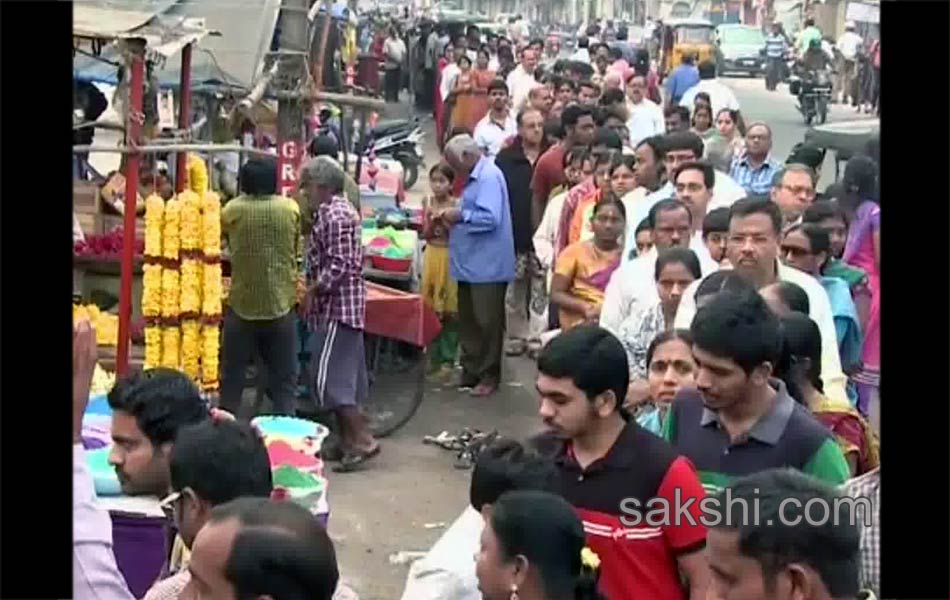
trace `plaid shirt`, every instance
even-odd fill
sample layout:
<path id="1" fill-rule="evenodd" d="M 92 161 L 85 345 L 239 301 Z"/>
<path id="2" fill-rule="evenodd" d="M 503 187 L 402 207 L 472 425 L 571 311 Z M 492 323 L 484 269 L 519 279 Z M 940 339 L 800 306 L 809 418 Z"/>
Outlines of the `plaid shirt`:
<path id="1" fill-rule="evenodd" d="M 308 322 L 314 329 L 331 321 L 337 321 L 359 330 L 364 329 L 366 293 L 365 283 L 362 277 L 363 258 L 361 232 L 361 220 L 352 205 L 343 196 L 334 196 L 330 202 L 321 205 L 316 211 L 310 237 L 308 254 L 307 277 L 308 288 L 315 288 L 316 297 L 311 301 Z"/>
<path id="2" fill-rule="evenodd" d="M 222 210 L 222 234 L 227 237 L 231 260 L 232 280 L 227 303 L 237 315 L 246 320 L 269 320 L 285 316 L 296 305 L 297 260 L 300 242 L 300 211 L 295 200 L 277 196 L 263 197 L 241 197 L 229 201 Z"/>
<path id="3" fill-rule="evenodd" d="M 780 165 L 773 161 L 770 155 L 766 158 L 765 162 L 755 169 L 750 165 L 746 154 L 744 153 L 734 159 L 731 165 L 730 175 L 748 194 L 764 195 L 770 192 L 774 175 L 781 169 Z"/>
<path id="4" fill-rule="evenodd" d="M 869 520 L 871 526 L 864 526 L 865 518 L 863 511 L 857 510 L 857 518 L 861 528 L 860 539 L 861 566 L 860 575 L 860 585 L 862 590 L 871 590 L 877 597 L 880 593 L 880 515 L 879 511 L 880 493 L 880 467 L 844 483 L 844 492 L 849 496 L 856 498 L 868 498 L 872 506 L 872 510 Z"/>

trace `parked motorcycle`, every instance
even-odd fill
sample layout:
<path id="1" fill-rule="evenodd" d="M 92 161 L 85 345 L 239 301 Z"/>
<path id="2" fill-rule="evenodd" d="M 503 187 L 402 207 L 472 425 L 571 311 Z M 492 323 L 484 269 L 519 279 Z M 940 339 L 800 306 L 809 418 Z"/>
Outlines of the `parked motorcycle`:
<path id="1" fill-rule="evenodd" d="M 819 124 L 824 124 L 827 119 L 828 108 L 832 95 L 833 86 L 830 73 L 825 70 L 814 72 L 806 72 L 800 75 L 792 75 L 789 80 L 789 91 L 798 98 L 798 110 L 802 115 L 806 125 L 811 125 L 816 118 Z"/>
<path id="2" fill-rule="evenodd" d="M 419 166 L 424 166 L 422 145 L 425 135 L 420 126 L 417 119 L 396 119 L 398 120 L 381 121 L 368 133 L 366 142 L 362 148 L 363 155 L 367 157 L 372 149 L 377 157 L 390 158 L 399 162 L 403 168 L 403 178 L 404 188 L 408 190 L 417 182 Z"/>

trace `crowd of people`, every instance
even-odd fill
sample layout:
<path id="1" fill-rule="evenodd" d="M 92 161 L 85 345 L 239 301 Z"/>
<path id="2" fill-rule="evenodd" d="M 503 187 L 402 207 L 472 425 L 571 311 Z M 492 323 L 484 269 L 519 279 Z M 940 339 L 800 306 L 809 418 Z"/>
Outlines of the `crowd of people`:
<path id="1" fill-rule="evenodd" d="M 880 220 L 877 143 L 848 161 L 841 181 L 818 193 L 822 150 L 799 144 L 784 161 L 774 155 L 770 124 L 744 113 L 712 63 L 693 65 L 689 56 L 661 89 L 648 55 L 624 45 L 599 44 L 593 30 L 572 59 L 544 58 L 545 41 L 526 39 L 473 49 L 467 38 L 441 43 L 438 29 L 432 49 L 441 66 L 433 81 L 443 160 L 429 171 L 430 195 L 424 203 L 422 294 L 442 319 L 443 329 L 430 350 L 434 377 L 456 377 L 458 390 L 479 398 L 498 392 L 506 355 L 537 360 L 538 413 L 546 433 L 523 443 L 503 438 L 486 448 L 475 461 L 469 505 L 409 575 L 403 600 L 470 598 L 544 600 L 611 598 L 857 598 L 860 590 L 878 591 L 880 308 Z M 225 206 L 223 230 L 232 253 L 232 299 L 223 325 L 222 410 L 210 408 L 183 374 L 158 368 L 119 381 L 109 395 L 114 445 L 110 458 L 125 494 L 160 496 L 168 517 L 169 562 L 148 598 L 340 598 L 343 593 L 333 543 L 311 514 L 287 499 L 275 498 L 264 444 L 238 413 L 244 369 L 254 351 L 264 356 L 274 409 L 289 415 L 298 346 L 290 317 L 294 309 L 308 321 L 312 397 L 337 417 L 342 449 L 334 471 L 357 471 L 381 451 L 359 408 L 367 389 L 363 342 L 366 303 L 359 212 L 345 191 L 352 182 L 334 157 L 323 154 L 303 165 L 297 203 L 275 196 L 276 164 L 255 158 L 241 168 L 243 196 Z M 74 335 L 75 597 L 130 597 L 112 554 L 108 516 L 97 506 L 79 434 L 95 360 L 95 336 L 88 323 L 78 323 Z M 856 521 L 786 524 L 783 505 L 787 499 L 833 503 L 841 494 L 872 500 Z M 729 503 L 718 523 L 703 522 L 700 502 L 707 498 L 756 500 L 759 520 L 735 516 Z M 672 522 L 628 519 L 656 499 L 684 509 Z M 300 287 L 296 257 L 306 259 Z"/>

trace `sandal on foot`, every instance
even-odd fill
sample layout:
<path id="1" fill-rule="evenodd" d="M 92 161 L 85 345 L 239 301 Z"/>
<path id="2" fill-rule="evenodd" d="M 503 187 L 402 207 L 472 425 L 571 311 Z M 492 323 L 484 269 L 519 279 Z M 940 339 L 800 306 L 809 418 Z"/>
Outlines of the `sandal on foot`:
<path id="1" fill-rule="evenodd" d="M 347 473 L 362 470 L 367 462 L 376 456 L 380 453 L 380 447 L 378 444 L 374 449 L 367 452 L 346 452 L 340 460 L 339 464 L 333 467 L 333 471 L 337 473 Z"/>

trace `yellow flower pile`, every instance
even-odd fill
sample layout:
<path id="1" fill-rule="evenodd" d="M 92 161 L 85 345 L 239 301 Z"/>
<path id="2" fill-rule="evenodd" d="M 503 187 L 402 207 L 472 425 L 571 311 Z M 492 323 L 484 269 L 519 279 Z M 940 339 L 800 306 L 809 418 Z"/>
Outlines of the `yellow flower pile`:
<path id="1" fill-rule="evenodd" d="M 186 190 L 177 196 L 180 203 L 180 220 L 179 227 L 180 247 L 182 251 L 195 250 L 200 249 L 203 242 L 203 219 L 201 209 L 201 199 L 194 191 Z"/>
<path id="2" fill-rule="evenodd" d="M 180 312 L 184 318 L 194 318 L 200 313 L 202 306 L 201 298 L 203 270 L 203 266 L 199 259 L 193 258 L 184 258 L 181 263 L 180 278 Z"/>
<path id="3" fill-rule="evenodd" d="M 85 305 L 77 304 L 73 304 L 73 322 L 77 323 L 87 319 L 94 326 L 98 345 L 113 346 L 117 346 L 118 334 L 118 316 L 102 311 L 94 304 Z"/>
<path id="4" fill-rule="evenodd" d="M 162 362 L 162 328 L 157 325 L 147 325 L 144 330 L 145 344 L 144 369 L 149 369 L 161 366 Z"/>
<path id="5" fill-rule="evenodd" d="M 158 194 L 152 194 L 146 199 L 145 222 L 145 241 L 144 254 L 146 258 L 153 257 L 160 257 L 162 254 L 162 234 L 165 204 L 164 200 Z"/>
<path id="6" fill-rule="evenodd" d="M 172 369 L 179 369 L 180 365 L 180 351 L 181 331 L 178 326 L 167 326 L 162 328 L 162 349 L 160 366 Z"/>
<path id="7" fill-rule="evenodd" d="M 182 370 L 188 377 L 200 382 L 205 391 L 217 390 L 219 383 L 220 323 L 224 293 L 221 262 L 221 199 L 215 192 L 188 189 L 166 203 L 153 194 L 146 203 L 146 259 L 143 274 L 142 312 L 146 318 L 145 339 L 145 368 L 160 366 Z"/>
<path id="8" fill-rule="evenodd" d="M 183 321 L 181 328 L 181 366 L 182 370 L 187 376 L 193 380 L 198 380 L 199 374 L 199 361 L 201 352 L 200 341 L 200 326 L 197 320 L 190 319 Z"/>
<path id="9" fill-rule="evenodd" d="M 111 390 L 115 382 L 115 374 L 102 368 L 100 364 L 96 363 L 90 390 L 90 394 L 95 395 L 106 394 Z"/>

